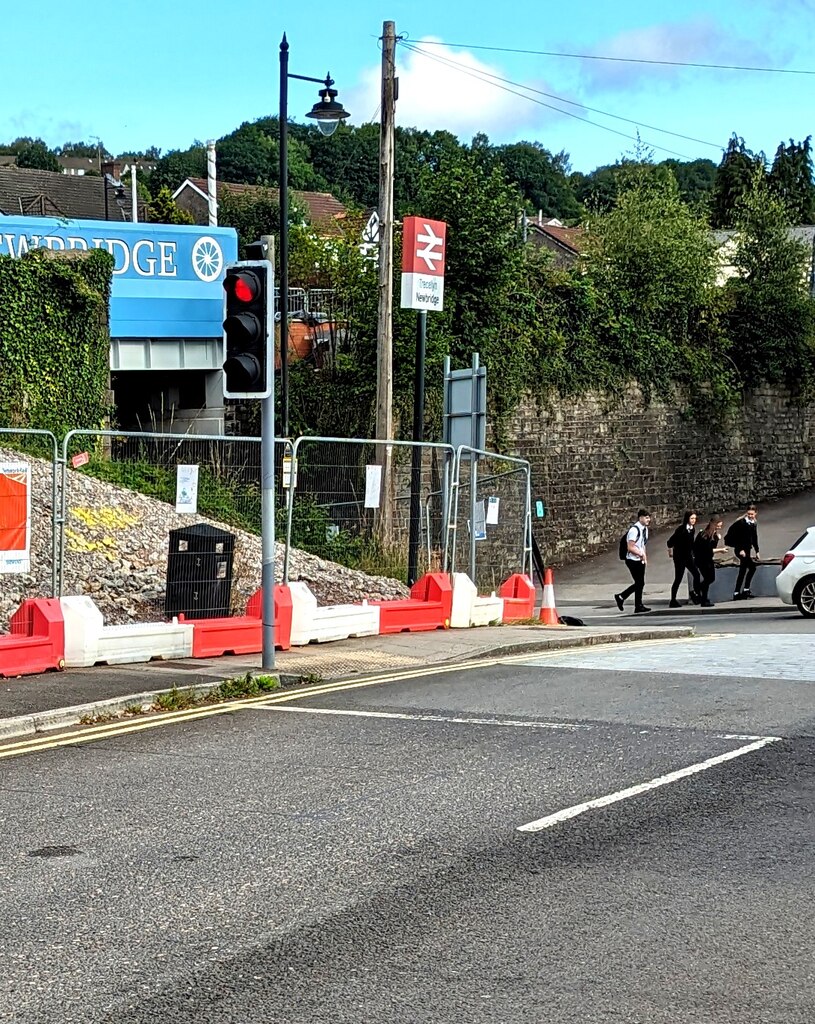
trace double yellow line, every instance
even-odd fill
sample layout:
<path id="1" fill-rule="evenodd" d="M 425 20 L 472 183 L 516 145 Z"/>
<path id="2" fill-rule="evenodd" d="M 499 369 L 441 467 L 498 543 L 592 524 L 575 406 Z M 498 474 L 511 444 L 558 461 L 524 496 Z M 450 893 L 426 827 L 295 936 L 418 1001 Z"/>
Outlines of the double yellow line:
<path id="1" fill-rule="evenodd" d="M 158 712 L 145 718 L 121 719 L 98 726 L 76 726 L 69 732 L 62 732 L 51 735 L 41 734 L 19 741 L 0 745 L 0 760 L 62 747 L 98 741 L 155 728 L 208 718 L 238 711 L 248 710 L 377 685 L 453 673 L 475 668 L 484 669 L 515 663 L 553 659 L 566 654 L 620 648 L 619 642 L 555 649 L 445 665 L 391 672 L 387 674 L 355 680 L 347 680 L 274 693 L 261 697 L 244 698 L 172 712 Z M 640 646 L 650 646 L 678 640 L 702 639 L 702 637 L 662 638 L 635 642 Z"/>

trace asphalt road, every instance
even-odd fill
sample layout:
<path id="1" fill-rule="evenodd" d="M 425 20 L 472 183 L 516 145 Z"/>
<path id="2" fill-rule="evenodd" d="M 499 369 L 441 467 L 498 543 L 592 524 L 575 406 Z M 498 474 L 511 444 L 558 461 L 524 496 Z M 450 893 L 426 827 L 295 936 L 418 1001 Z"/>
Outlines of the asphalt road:
<path id="1" fill-rule="evenodd" d="M 815 1017 L 815 670 L 809 624 L 796 619 L 797 630 L 583 650 L 345 691 L 0 762 L 0 1021 L 93 1024 L 265 1022 L 564 1022 L 630 1024 L 810 1024 Z"/>

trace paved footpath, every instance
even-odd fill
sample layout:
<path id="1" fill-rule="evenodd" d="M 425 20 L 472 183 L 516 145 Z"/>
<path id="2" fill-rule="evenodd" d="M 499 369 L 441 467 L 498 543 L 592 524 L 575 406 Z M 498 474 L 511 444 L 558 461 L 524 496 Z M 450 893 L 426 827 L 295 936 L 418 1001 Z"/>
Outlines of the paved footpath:
<path id="1" fill-rule="evenodd" d="M 285 683 L 315 682 L 476 660 L 485 661 L 503 656 L 594 645 L 690 636 L 695 631 L 689 626 L 664 626 L 627 623 L 611 627 L 551 627 L 514 625 L 360 638 L 277 653 L 275 670 Z M 72 725 L 86 717 L 118 711 L 133 703 L 153 703 L 157 694 L 174 687 L 215 687 L 223 680 L 262 672 L 260 655 L 192 660 L 161 661 L 112 667 L 100 666 L 0 681 L 0 740 Z"/>

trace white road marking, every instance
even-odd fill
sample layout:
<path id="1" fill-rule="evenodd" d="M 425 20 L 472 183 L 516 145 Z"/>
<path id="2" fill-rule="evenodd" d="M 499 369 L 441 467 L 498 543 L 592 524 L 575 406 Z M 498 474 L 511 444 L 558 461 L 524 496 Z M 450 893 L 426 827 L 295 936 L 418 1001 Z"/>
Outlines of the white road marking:
<path id="1" fill-rule="evenodd" d="M 747 754 L 758 750 L 771 743 L 778 742 L 781 737 L 764 737 L 750 744 L 648 781 L 611 794 L 578 804 L 517 827 L 519 832 L 538 832 L 578 816 L 590 810 L 605 807 L 673 783 Z"/>
<path id="2" fill-rule="evenodd" d="M 257 710 L 277 712 L 288 712 L 305 714 L 329 715 L 427 722 L 526 728 L 570 731 L 590 730 L 593 726 L 577 723 L 559 723 L 555 722 L 465 717 L 455 717 L 416 713 L 397 713 L 344 709 L 325 709 L 296 706 L 274 705 L 262 705 Z"/>

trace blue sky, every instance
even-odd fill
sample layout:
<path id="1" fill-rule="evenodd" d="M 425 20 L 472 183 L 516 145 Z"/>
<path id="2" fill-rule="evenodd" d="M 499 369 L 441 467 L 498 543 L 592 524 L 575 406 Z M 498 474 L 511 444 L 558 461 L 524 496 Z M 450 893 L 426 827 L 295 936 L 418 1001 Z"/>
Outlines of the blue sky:
<path id="1" fill-rule="evenodd" d="M 290 39 L 290 72 L 317 77 L 330 70 L 353 124 L 378 119 L 379 38 L 386 17 L 419 53 L 400 45 L 396 51 L 400 90 L 397 124 L 451 130 L 465 141 L 481 130 L 495 142 L 535 139 L 554 152 L 567 151 L 574 169 L 586 171 L 634 152 L 636 130 L 657 159 L 709 157 L 717 161 L 732 132 L 771 156 L 780 140 L 803 139 L 814 130 L 815 74 L 767 74 L 582 59 L 594 55 L 815 71 L 815 57 L 807 51 L 815 29 L 815 0 L 686 0 L 682 4 L 620 0 L 574 0 L 570 3 L 523 0 L 439 0 L 434 4 L 348 0 L 341 4 L 281 4 L 272 0 L 234 0 L 209 14 L 203 0 L 120 0 L 108 5 L 88 0 L 45 0 L 37 26 L 23 4 L 6 5 L 3 36 L 3 102 L 0 106 L 0 140 L 23 135 L 42 136 L 50 145 L 98 135 L 113 152 L 156 145 L 165 150 L 224 134 L 241 123 L 278 109 L 278 46 L 284 30 Z M 290 113 L 297 118 L 316 101 L 316 86 L 291 80 L 289 94 Z M 583 55 L 577 58 L 491 51 L 474 47 L 498 47 Z"/>

